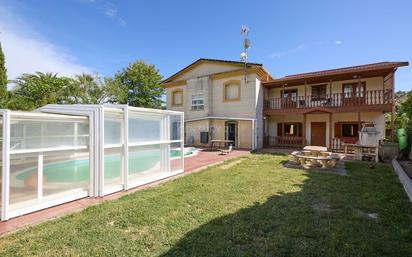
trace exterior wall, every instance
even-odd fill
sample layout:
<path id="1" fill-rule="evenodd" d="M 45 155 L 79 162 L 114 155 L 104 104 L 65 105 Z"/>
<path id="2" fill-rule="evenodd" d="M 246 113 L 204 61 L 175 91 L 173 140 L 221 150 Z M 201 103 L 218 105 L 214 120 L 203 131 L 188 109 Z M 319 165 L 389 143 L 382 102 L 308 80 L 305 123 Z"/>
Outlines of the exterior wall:
<path id="1" fill-rule="evenodd" d="M 252 147 L 252 137 L 253 133 L 252 128 L 252 121 L 239 121 L 238 124 L 238 132 L 239 130 L 238 137 L 238 148 L 242 148 L 251 149 Z"/>
<path id="2" fill-rule="evenodd" d="M 229 120 L 205 119 L 203 120 L 186 122 L 185 126 L 185 130 L 186 134 L 185 143 L 188 143 L 189 138 L 192 137 L 194 138 L 194 146 L 205 147 L 208 145 L 204 144 L 200 144 L 200 132 L 209 132 L 209 123 L 214 133 L 209 138 L 209 140 L 222 140 L 226 139 L 225 128 L 227 121 L 236 121 L 238 130 L 237 137 L 237 148 L 252 149 L 252 121 L 234 120 Z"/>
<path id="3" fill-rule="evenodd" d="M 202 63 L 191 70 L 174 79 L 177 81 L 180 80 L 186 80 L 192 78 L 196 78 L 218 73 L 242 69 L 242 67 L 238 65 L 228 64 L 220 64 Z"/>
<path id="4" fill-rule="evenodd" d="M 314 122 L 326 122 L 326 145 L 328 148 L 329 144 L 329 135 L 330 131 L 329 114 L 308 114 L 306 117 L 306 143 L 307 145 L 311 145 L 311 123 Z"/>
<path id="5" fill-rule="evenodd" d="M 361 79 L 361 82 L 366 82 L 366 91 L 373 90 L 378 90 L 389 89 L 391 88 L 390 81 L 387 81 L 384 85 L 383 77 L 374 77 L 370 78 Z M 331 93 L 343 93 L 343 84 L 350 83 L 357 83 L 359 79 L 351 79 L 353 80 L 333 81 L 332 84 Z M 268 98 L 281 98 L 281 92 L 282 88 L 275 88 L 269 90 L 268 94 Z M 311 86 L 316 85 L 323 84 L 327 84 L 327 88 L 326 91 L 328 95 L 330 92 L 330 83 L 317 83 L 315 84 L 306 84 L 306 95 L 311 95 Z M 297 86 L 289 87 L 285 87 L 288 89 L 298 89 L 298 96 L 305 96 L 305 85 L 302 84 Z"/>
<path id="6" fill-rule="evenodd" d="M 256 147 L 259 149 L 263 147 L 264 131 L 264 124 L 263 120 L 264 116 L 263 114 L 264 102 L 264 93 L 265 91 L 259 79 L 256 79 L 256 95 L 255 93 L 256 99 L 255 98 L 256 104 L 256 133 L 255 137 Z"/>
<path id="7" fill-rule="evenodd" d="M 257 112 L 261 113 L 263 110 L 263 94 L 258 76 L 255 74 L 249 74 L 247 79 L 248 83 L 246 85 L 245 82 L 244 75 L 219 79 L 215 80 L 211 80 L 208 76 L 199 78 L 188 79 L 186 85 L 168 88 L 166 88 L 167 101 L 166 105 L 167 109 L 185 112 L 185 119 L 188 120 L 209 117 L 228 117 L 251 118 L 256 119 Z M 236 80 L 240 81 L 240 101 L 224 101 L 224 84 L 231 80 Z M 202 111 L 191 111 L 191 98 L 193 94 L 204 94 L 205 109 Z M 176 90 L 182 90 L 183 94 L 183 106 L 172 106 L 172 93 Z M 258 98 L 261 97 L 262 101 Z"/>
<path id="8" fill-rule="evenodd" d="M 283 122 L 303 122 L 303 115 L 285 115 L 284 118 L 280 115 L 276 115 L 267 119 L 268 125 L 268 130 L 269 136 L 277 136 L 277 124 Z"/>
<path id="9" fill-rule="evenodd" d="M 176 80 L 186 80 L 186 84 L 181 86 L 166 88 L 167 100 L 166 107 L 170 110 L 183 111 L 185 114 L 185 120 L 204 119 L 204 120 L 186 122 L 186 144 L 189 138 L 193 136 L 195 145 L 200 146 L 200 131 L 209 131 L 209 117 L 226 117 L 256 119 L 255 128 L 257 132 L 252 134 L 252 121 L 238 121 L 238 148 L 252 148 L 252 142 L 255 141 L 258 147 L 263 147 L 263 105 L 264 91 L 257 74 L 248 74 L 246 84 L 244 75 L 230 77 L 212 80 L 209 75 L 239 69 L 242 67 L 230 65 L 202 64 L 175 79 Z M 224 90 L 226 82 L 235 80 L 240 82 L 240 100 L 236 101 L 225 101 L 224 96 Z M 212 119 L 210 123 L 212 133 L 209 137 L 209 140 L 216 139 L 225 139 L 225 120 L 220 120 Z M 203 111 L 191 111 L 191 97 L 195 94 L 203 94 L 205 107 Z M 183 106 L 172 106 L 172 93 L 176 90 L 181 90 L 183 93 Z M 252 140 L 252 136 L 256 137 Z"/>
<path id="10" fill-rule="evenodd" d="M 372 122 L 376 125 L 375 126 L 380 133 L 378 137 L 383 140 L 385 137 L 385 116 L 383 113 L 379 112 L 361 112 L 360 116 L 360 120 L 363 122 Z M 339 113 L 333 115 L 332 120 L 333 123 L 338 122 L 354 121 L 357 122 L 358 118 L 357 113 Z M 334 128 L 331 135 L 335 138 L 334 132 Z"/>
<path id="11" fill-rule="evenodd" d="M 208 132 L 209 130 L 209 121 L 206 119 L 204 120 L 185 122 L 185 144 L 189 143 L 191 137 L 193 137 L 194 141 L 193 141 L 195 146 L 207 146 L 200 143 L 200 132 Z"/>
<path id="12" fill-rule="evenodd" d="M 329 114 L 307 114 L 306 119 L 306 144 L 309 145 L 311 144 L 311 122 L 326 122 L 326 146 L 329 146 L 329 133 L 332 133 L 332 138 L 335 137 L 334 124 L 337 122 L 358 122 L 358 113 L 336 113 L 332 115 L 332 131 L 330 131 Z M 381 140 L 385 138 L 385 115 L 380 112 L 361 112 L 360 116 L 361 122 L 373 122 L 375 126 L 380 133 L 378 136 Z M 277 123 L 283 122 L 303 122 L 303 115 L 285 115 L 284 119 L 281 115 L 274 115 L 268 119 L 268 130 L 269 136 L 277 136 Z"/>
<path id="13" fill-rule="evenodd" d="M 221 79 L 217 80 L 213 80 L 212 84 L 213 92 L 213 96 L 212 101 L 213 111 L 210 116 L 219 117 L 231 117 L 252 118 L 256 118 L 257 103 L 256 102 L 256 83 L 257 79 L 256 75 L 248 75 L 247 84 L 245 84 L 244 76 L 239 76 Z M 226 82 L 231 80 L 235 80 L 240 81 L 241 85 L 240 96 L 240 101 L 224 101 L 224 86 Z"/>
<path id="14" fill-rule="evenodd" d="M 179 86 L 171 88 L 166 88 L 166 99 L 167 97 L 166 106 L 167 110 L 169 110 L 185 112 L 185 106 L 187 106 L 188 105 L 187 96 L 186 86 Z M 181 90 L 183 93 L 183 104 L 180 106 L 172 106 L 172 95 L 175 90 Z"/>

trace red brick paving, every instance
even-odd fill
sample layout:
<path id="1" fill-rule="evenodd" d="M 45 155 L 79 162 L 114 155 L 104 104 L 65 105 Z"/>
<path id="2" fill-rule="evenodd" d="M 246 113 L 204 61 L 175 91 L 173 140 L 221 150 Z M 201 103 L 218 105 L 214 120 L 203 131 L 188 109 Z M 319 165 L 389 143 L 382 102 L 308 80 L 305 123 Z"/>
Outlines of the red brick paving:
<path id="1" fill-rule="evenodd" d="M 185 172 L 190 172 L 195 171 L 201 168 L 206 167 L 210 165 L 222 162 L 226 160 L 244 155 L 248 154 L 249 152 L 250 151 L 242 150 L 234 150 L 234 151 L 226 155 L 222 155 L 218 152 L 214 151 L 213 152 L 205 151 L 200 151 L 197 156 L 189 157 L 185 158 Z"/>
<path id="2" fill-rule="evenodd" d="M 157 181 L 126 191 L 119 192 L 100 198 L 85 198 L 49 208 L 11 219 L 7 221 L 0 222 L 0 235 L 15 231 L 24 227 L 41 223 L 42 222 L 72 213 L 78 212 L 89 206 L 108 200 L 116 199 L 124 195 L 128 194 L 147 188 L 155 186 L 163 182 L 174 179 L 189 173 L 198 171 L 209 166 L 218 164 L 226 160 L 238 157 L 249 153 L 249 151 L 243 150 L 236 150 L 226 155 L 222 155 L 218 152 L 201 151 L 196 155 L 191 157 L 187 157 L 184 159 L 185 163 L 185 172 L 176 176 L 159 181 Z M 174 165 L 172 160 L 172 162 L 172 168 Z"/>

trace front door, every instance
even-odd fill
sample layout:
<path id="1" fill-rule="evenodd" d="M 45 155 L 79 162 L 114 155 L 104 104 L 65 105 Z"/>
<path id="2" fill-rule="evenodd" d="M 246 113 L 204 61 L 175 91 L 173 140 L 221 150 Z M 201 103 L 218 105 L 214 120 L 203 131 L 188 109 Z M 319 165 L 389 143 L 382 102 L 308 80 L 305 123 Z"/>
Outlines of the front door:
<path id="1" fill-rule="evenodd" d="M 234 142 L 233 145 L 234 146 L 236 146 L 237 142 L 236 143 L 237 135 L 237 123 L 235 122 L 227 122 L 226 125 L 226 140 L 230 140 Z"/>
<path id="2" fill-rule="evenodd" d="M 316 146 L 326 146 L 326 122 L 312 122 L 311 125 L 311 145 Z"/>

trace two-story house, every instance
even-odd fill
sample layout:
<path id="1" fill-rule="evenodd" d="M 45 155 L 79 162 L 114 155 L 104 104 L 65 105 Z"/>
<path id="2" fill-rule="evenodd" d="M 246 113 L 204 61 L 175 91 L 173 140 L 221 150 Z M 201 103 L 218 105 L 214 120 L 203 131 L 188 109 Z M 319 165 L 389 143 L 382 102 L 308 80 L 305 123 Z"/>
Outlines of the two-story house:
<path id="1" fill-rule="evenodd" d="M 205 59 L 200 59 L 165 80 L 163 85 L 167 92 L 167 109 L 185 112 L 185 142 L 189 145 L 204 146 L 212 139 L 226 139 L 235 141 L 235 147 L 253 149 L 264 147 L 297 148 L 306 145 L 326 146 L 331 150 L 341 150 L 343 143 L 356 143 L 359 131 L 363 123 L 373 123 L 379 132 L 380 139 L 385 139 L 385 113 L 394 113 L 394 103 L 395 73 L 398 67 L 407 66 L 408 62 L 385 62 L 292 75 L 274 79 L 261 64 L 249 63 L 245 66 L 242 62 Z M 387 139 L 394 140 L 394 123 L 392 119 L 391 136 Z"/>
<path id="2" fill-rule="evenodd" d="M 263 112 L 264 94 L 261 82 L 273 79 L 262 64 L 252 63 L 245 64 L 241 62 L 210 59 L 199 59 L 163 81 L 167 94 L 167 109 L 184 112 L 185 118 L 185 144 L 205 147 L 213 139 L 232 140 L 236 148 L 254 149 L 263 147 Z"/>
<path id="3" fill-rule="evenodd" d="M 358 134 L 363 123 L 373 123 L 379 132 L 379 139 L 385 139 L 385 113 L 393 113 L 394 105 L 395 73 L 398 67 L 407 66 L 408 62 L 383 62 L 378 63 L 320 71 L 287 76 L 264 83 L 265 91 L 265 104 L 264 108 L 265 122 L 265 145 L 277 147 L 297 147 L 307 145 L 325 146 L 332 150 L 341 150 L 343 143 L 356 143 L 358 139 Z M 392 119 L 391 135 L 389 139 L 393 141 L 394 133 L 394 123 Z"/>

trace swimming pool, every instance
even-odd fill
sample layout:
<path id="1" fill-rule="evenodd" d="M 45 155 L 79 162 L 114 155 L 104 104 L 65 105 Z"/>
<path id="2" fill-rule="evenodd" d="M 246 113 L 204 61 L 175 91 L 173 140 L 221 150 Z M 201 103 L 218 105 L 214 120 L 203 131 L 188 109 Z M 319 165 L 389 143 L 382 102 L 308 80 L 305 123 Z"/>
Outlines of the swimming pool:
<path id="1" fill-rule="evenodd" d="M 49 183 L 55 183 L 60 184 L 85 182 L 89 180 L 89 159 L 77 159 L 51 163 L 44 165 L 43 170 L 45 180 Z M 161 153 L 159 149 L 153 149 L 140 152 L 129 152 L 129 175 L 137 174 L 154 168 L 160 164 L 161 157 Z M 121 155 L 119 154 L 106 155 L 104 164 L 105 174 L 104 173 L 105 180 L 115 179 L 120 177 L 121 161 Z M 17 181 L 25 181 L 36 174 L 37 174 L 37 167 L 33 167 L 17 171 L 14 176 Z M 184 156 L 193 155 L 197 150 L 193 148 L 184 148 Z M 172 159 L 180 156 L 181 151 L 177 149 L 173 149 L 170 151 Z"/>

